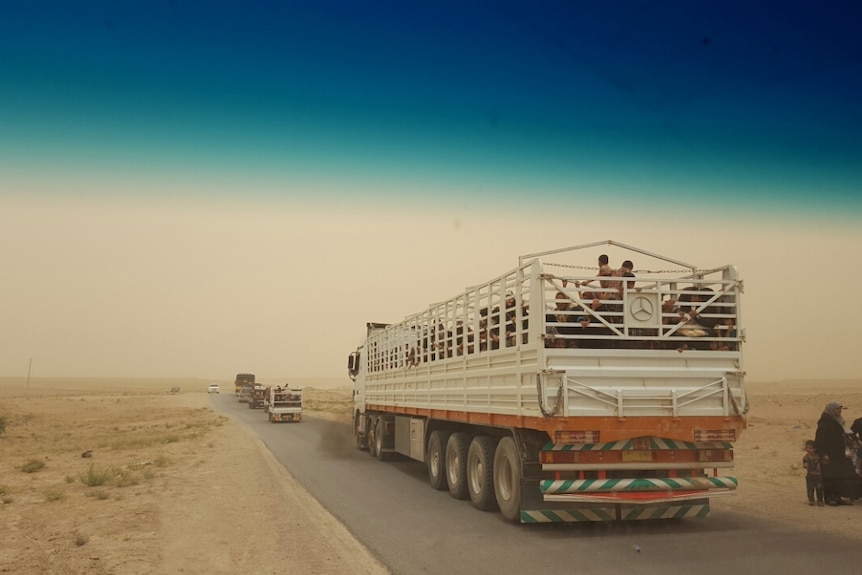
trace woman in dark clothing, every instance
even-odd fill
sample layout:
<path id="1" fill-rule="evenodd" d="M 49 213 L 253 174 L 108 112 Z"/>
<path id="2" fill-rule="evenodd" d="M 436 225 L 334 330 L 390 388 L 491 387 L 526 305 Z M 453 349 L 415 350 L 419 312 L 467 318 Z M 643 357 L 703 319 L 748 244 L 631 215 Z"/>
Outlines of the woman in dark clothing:
<path id="1" fill-rule="evenodd" d="M 847 437 L 849 433 L 842 415 L 843 406 L 837 402 L 830 402 L 825 408 L 818 422 L 815 437 L 815 447 L 821 457 L 822 465 L 822 473 L 825 499 L 828 505 L 835 505 L 850 504 L 849 499 L 856 497 L 855 488 L 856 473 L 851 461 L 847 455 Z"/>

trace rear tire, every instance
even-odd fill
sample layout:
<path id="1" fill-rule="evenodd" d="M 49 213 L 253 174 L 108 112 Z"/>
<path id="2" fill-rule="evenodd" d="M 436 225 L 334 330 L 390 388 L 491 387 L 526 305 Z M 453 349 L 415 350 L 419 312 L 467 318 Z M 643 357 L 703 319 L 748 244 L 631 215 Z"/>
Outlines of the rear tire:
<path id="1" fill-rule="evenodd" d="M 467 453 L 470 441 L 470 434 L 462 432 L 457 432 L 450 435 L 446 445 L 445 468 L 446 477 L 450 494 L 457 499 L 467 499 L 469 496 L 467 482 Z"/>
<path id="2" fill-rule="evenodd" d="M 476 436 L 472 441 L 469 448 L 467 458 L 467 482 L 470 499 L 476 508 L 485 511 L 497 510 L 497 503 L 494 490 L 494 481 L 493 472 L 496 444 L 494 438 L 487 436 Z"/>
<path id="3" fill-rule="evenodd" d="M 428 444 L 427 457 L 426 461 L 430 483 L 433 488 L 437 490 L 444 490 L 448 488 L 446 475 L 445 454 L 446 446 L 449 436 L 448 432 L 438 430 L 431 433 Z"/>
<path id="4" fill-rule="evenodd" d="M 359 427 L 359 416 L 357 415 L 354 421 L 354 436 L 356 448 L 359 450 L 367 450 L 368 448 L 367 438 L 361 431 Z"/>
<path id="5" fill-rule="evenodd" d="M 368 445 L 368 452 L 371 456 L 375 457 L 377 456 L 376 451 L 375 429 L 376 421 L 375 419 L 367 419 L 366 424 L 366 441 Z"/>
<path id="6" fill-rule="evenodd" d="M 514 440 L 510 437 L 504 437 L 499 441 L 494 458 L 494 488 L 496 495 L 496 500 L 503 517 L 510 522 L 520 522 L 521 483 L 522 479 L 520 460 Z"/>
<path id="7" fill-rule="evenodd" d="M 375 444 L 375 454 L 378 460 L 383 461 L 389 461 L 392 457 L 392 453 L 384 451 L 384 428 L 385 422 L 383 418 L 378 418 L 375 430 L 375 436 L 374 440 Z"/>

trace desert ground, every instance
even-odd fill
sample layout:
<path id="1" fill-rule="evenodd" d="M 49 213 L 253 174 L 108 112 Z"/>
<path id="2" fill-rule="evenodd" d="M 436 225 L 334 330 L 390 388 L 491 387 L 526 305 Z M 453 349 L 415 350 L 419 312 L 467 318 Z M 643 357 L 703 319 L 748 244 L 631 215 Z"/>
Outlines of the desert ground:
<path id="1" fill-rule="evenodd" d="M 0 572 L 20 574 L 102 574 L 227 573 L 269 574 L 289 570 L 313 574 L 382 574 L 388 571 L 275 461 L 265 447 L 240 425 L 211 409 L 204 380 L 38 379 L 0 378 L 0 524 Z M 751 407 L 747 429 L 735 447 L 736 475 L 741 483 L 736 496 L 714 499 L 712 508 L 789 522 L 798 527 L 855 537 L 862 541 L 862 506 L 808 507 L 801 464 L 804 440 L 811 438 L 823 407 L 832 400 L 844 402 L 848 421 L 862 416 L 862 380 L 847 381 L 794 381 L 748 384 Z M 350 388 L 327 389 L 305 388 L 305 411 L 327 417 L 349 417 Z M 232 393 L 231 386 L 221 381 L 223 393 Z M 177 385 L 181 392 L 169 393 Z"/>

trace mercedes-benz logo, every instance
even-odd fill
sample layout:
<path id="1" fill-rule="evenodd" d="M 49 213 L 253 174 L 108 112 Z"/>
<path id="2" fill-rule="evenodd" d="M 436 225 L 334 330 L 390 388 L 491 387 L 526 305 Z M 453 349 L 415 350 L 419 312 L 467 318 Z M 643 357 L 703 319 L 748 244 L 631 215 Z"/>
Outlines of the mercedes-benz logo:
<path id="1" fill-rule="evenodd" d="M 648 297 L 640 296 L 634 299 L 630 307 L 630 312 L 633 318 L 640 322 L 644 322 L 648 320 L 653 316 L 654 310 L 653 304 Z"/>

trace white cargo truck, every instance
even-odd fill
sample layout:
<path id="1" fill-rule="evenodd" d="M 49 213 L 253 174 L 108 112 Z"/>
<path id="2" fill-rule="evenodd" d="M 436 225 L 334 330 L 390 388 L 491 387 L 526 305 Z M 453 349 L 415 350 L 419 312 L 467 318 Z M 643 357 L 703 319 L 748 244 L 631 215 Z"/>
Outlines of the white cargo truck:
<path id="1" fill-rule="evenodd" d="M 268 417 L 268 421 L 273 423 L 280 422 L 300 422 L 302 414 L 302 389 L 277 386 L 271 386 L 267 388 L 266 399 L 264 405 L 264 409 Z"/>
<path id="2" fill-rule="evenodd" d="M 744 428 L 747 409 L 742 352 L 745 339 L 741 321 L 742 284 L 733 265 L 704 268 L 610 240 L 522 256 L 516 268 L 395 323 L 368 323 L 363 343 L 349 356 L 348 371 L 354 382 L 353 430 L 356 446 L 385 461 L 396 453 L 426 463 L 430 484 L 483 510 L 499 510 L 507 520 L 522 523 L 637 520 L 708 515 L 710 498 L 735 493 L 733 445 Z M 599 256 L 611 256 L 609 266 Z"/>

